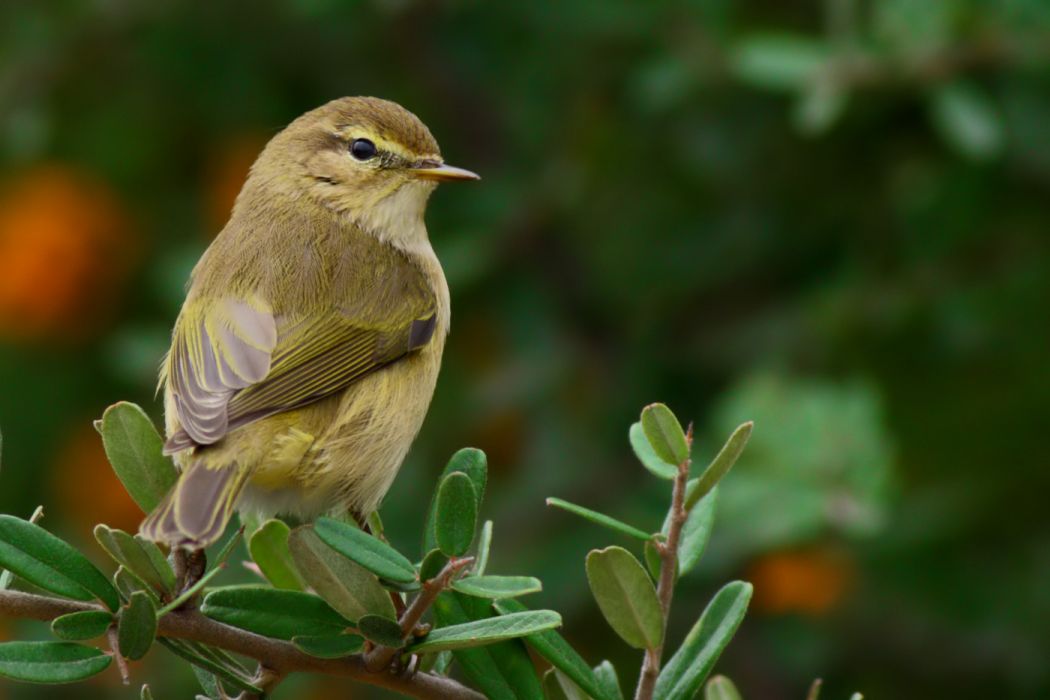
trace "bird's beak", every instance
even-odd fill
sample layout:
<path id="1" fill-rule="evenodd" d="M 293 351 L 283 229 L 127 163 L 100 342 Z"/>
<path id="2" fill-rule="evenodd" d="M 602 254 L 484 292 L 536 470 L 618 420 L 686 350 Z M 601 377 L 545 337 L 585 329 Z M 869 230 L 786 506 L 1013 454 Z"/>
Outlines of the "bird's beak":
<path id="1" fill-rule="evenodd" d="M 418 178 L 437 181 L 468 181 L 481 180 L 480 176 L 473 172 L 468 170 L 444 164 L 438 161 L 426 160 L 419 163 L 412 168 L 411 172 Z"/>

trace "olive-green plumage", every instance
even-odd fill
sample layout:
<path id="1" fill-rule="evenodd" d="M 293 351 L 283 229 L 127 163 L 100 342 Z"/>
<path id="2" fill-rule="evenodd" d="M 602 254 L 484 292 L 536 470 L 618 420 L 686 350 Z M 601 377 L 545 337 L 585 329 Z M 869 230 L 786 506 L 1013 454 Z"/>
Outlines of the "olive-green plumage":
<path id="1" fill-rule="evenodd" d="M 435 139 L 415 116 L 394 103 L 372 98 L 342 98 L 301 116 L 269 142 L 252 168 L 229 221 L 196 266 L 162 372 L 169 450 L 182 470 L 178 484 L 141 527 L 145 536 L 177 546 L 203 547 L 221 535 L 234 509 L 265 515 L 284 513 L 308 519 L 323 513 L 349 510 L 364 515 L 379 505 L 422 423 L 433 392 L 449 323 L 449 292 L 423 223 L 425 204 L 437 181 L 477 179 L 473 173 L 444 165 Z"/>

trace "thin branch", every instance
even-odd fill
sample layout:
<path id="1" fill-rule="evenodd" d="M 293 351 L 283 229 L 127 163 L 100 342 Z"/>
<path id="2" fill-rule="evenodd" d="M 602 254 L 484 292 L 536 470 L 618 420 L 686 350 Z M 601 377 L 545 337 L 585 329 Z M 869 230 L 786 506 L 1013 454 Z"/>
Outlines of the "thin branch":
<path id="1" fill-rule="evenodd" d="M 421 591 L 402 615 L 399 622 L 403 640 L 413 633 L 425 613 L 432 605 L 440 593 L 447 589 L 457 574 L 475 561 L 472 556 L 449 561 L 437 576 L 423 583 Z M 385 669 L 401 650 L 389 647 L 376 647 L 365 656 L 366 667 L 375 672 Z"/>
<path id="2" fill-rule="evenodd" d="M 281 676 L 299 672 L 309 672 L 350 678 L 359 682 L 384 688 L 425 700 L 485 700 L 483 695 L 451 679 L 426 673 L 372 673 L 366 668 L 362 654 L 358 654 L 336 659 L 323 659 L 307 655 L 287 642 L 269 638 L 223 624 L 206 617 L 195 609 L 174 611 L 160 618 L 158 633 L 164 637 L 201 642 L 257 660 L 265 668 Z M 0 615 L 48 621 L 67 613 L 101 609 L 96 605 L 15 591 L 0 591 Z"/>
<path id="3" fill-rule="evenodd" d="M 118 631 L 116 626 L 110 626 L 107 632 L 107 639 L 114 659 L 117 665 L 122 682 L 126 686 L 130 684 L 130 675 L 127 662 L 120 650 L 119 643 Z"/>
<path id="4" fill-rule="evenodd" d="M 663 630 L 661 638 L 665 637 L 673 596 L 678 564 L 678 552 L 682 529 L 689 513 L 685 510 L 685 497 L 691 461 L 688 459 L 678 466 L 678 472 L 674 480 L 667 541 L 663 543 L 656 543 L 657 550 L 661 558 L 661 567 L 657 590 L 657 595 L 661 606 Z M 646 652 L 634 700 L 651 700 L 660 669 L 664 643 Z M 690 423 L 686 436 L 687 443 L 691 450 L 693 438 L 693 427 Z"/>

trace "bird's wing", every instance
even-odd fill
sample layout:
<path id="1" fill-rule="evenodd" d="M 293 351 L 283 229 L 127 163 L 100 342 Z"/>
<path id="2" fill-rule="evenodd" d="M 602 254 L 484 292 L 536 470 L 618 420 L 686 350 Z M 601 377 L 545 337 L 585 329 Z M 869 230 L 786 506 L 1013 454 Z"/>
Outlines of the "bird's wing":
<path id="1" fill-rule="evenodd" d="M 382 295 L 388 303 L 379 314 L 374 306 L 369 313 L 337 308 L 299 317 L 275 315 L 264 301 L 225 300 L 212 305 L 199 324 L 178 323 L 168 361 L 168 380 L 181 427 L 164 446 L 168 454 L 192 446 L 216 443 L 231 430 L 276 413 L 300 407 L 337 392 L 376 369 L 396 361 L 429 343 L 436 326 L 436 300 L 427 285 L 413 284 L 400 286 L 401 295 Z"/>

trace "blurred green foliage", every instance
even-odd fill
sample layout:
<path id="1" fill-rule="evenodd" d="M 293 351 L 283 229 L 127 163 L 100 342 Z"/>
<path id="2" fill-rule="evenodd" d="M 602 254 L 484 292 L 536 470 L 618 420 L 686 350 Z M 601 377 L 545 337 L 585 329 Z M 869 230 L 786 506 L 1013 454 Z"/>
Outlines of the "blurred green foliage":
<path id="1" fill-rule="evenodd" d="M 682 583 L 669 635 L 680 640 L 719 580 L 734 572 L 755 582 L 754 608 L 720 665 L 747 698 L 800 698 L 814 675 L 825 676 L 825 696 L 1035 698 L 1050 695 L 1050 607 L 1045 591 L 1050 531 L 1043 501 L 1050 479 L 1040 437 L 1050 385 L 1046 362 L 1050 265 L 1046 199 L 1050 174 L 1050 5 L 1043 0 L 595 1 L 482 3 L 475 0 L 270 0 L 253 4 L 110 0 L 11 0 L 0 5 L 0 157 L 7 196 L 0 192 L 0 425 L 5 434 L 0 511 L 28 515 L 39 502 L 86 543 L 92 525 L 117 510 L 133 522 L 135 507 L 108 495 L 102 451 L 89 423 L 117 398 L 148 402 L 189 269 L 218 227 L 253 152 L 297 114 L 342 94 L 375 94 L 402 102 L 431 126 L 449 161 L 483 173 L 480 186 L 442 189 L 433 197 L 428 226 L 453 288 L 453 330 L 431 415 L 383 513 L 393 538 L 419 531 L 431 482 L 455 447 L 472 443 L 489 453 L 492 475 L 488 508 L 499 513 L 497 539 L 546 584 L 542 603 L 561 610 L 586 655 L 634 668 L 605 634 L 579 571 L 562 565 L 607 540 L 605 533 L 543 507 L 552 492 L 628 519 L 662 513 L 664 493 L 635 468 L 624 430 L 642 403 L 658 399 L 697 421 L 697 455 L 710 458 L 729 427 L 754 417 L 752 446 L 719 496 L 720 523 L 697 581 Z M 0 697 L 43 697 L 38 689 L 2 686 Z M 339 696 L 338 689 L 302 687 L 317 697 Z M 115 203 L 95 211 L 100 186 Z"/>

